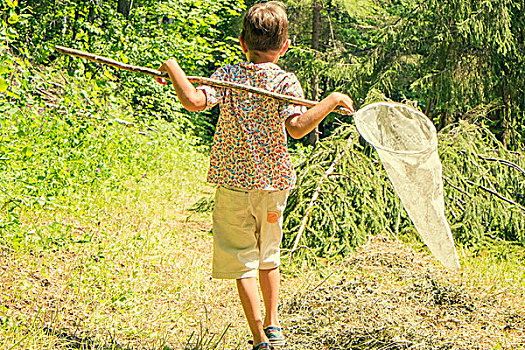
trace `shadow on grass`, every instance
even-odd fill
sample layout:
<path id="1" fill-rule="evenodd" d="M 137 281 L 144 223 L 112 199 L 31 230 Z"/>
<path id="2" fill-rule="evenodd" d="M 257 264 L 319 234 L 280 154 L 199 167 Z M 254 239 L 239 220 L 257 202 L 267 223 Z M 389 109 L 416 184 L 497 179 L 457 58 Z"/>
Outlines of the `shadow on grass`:
<path id="1" fill-rule="evenodd" d="M 139 348 L 124 347 L 119 344 L 113 339 L 109 343 L 97 341 L 88 336 L 84 337 L 71 333 L 64 331 L 52 329 L 48 327 L 44 327 L 43 330 L 46 334 L 51 335 L 57 337 L 60 344 L 60 349 L 75 350 L 136 350 Z M 162 350 L 173 350 L 166 347 Z"/>
<path id="2" fill-rule="evenodd" d="M 179 350 L 182 348 L 172 348 L 165 345 L 161 345 L 157 347 L 147 347 L 143 346 L 137 347 L 125 347 L 121 345 L 113 339 L 109 342 L 103 342 L 95 340 L 88 336 L 84 337 L 62 330 L 55 330 L 48 327 L 43 328 L 44 333 L 57 337 L 60 343 L 60 348 L 67 350 L 153 350 Z M 201 325 L 199 332 L 193 332 L 182 349 L 183 350 L 211 350 L 218 349 L 230 325 L 226 326 L 220 335 L 213 334 Z"/>

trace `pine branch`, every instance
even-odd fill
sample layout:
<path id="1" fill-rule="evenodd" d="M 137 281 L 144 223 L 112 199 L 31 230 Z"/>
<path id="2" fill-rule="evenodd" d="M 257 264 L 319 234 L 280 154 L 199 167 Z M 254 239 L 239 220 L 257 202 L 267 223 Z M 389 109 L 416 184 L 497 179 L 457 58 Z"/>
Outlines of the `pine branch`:
<path id="1" fill-rule="evenodd" d="M 319 181 L 318 185 L 314 191 L 309 203 L 297 234 L 295 240 L 293 247 L 291 250 L 291 258 L 294 252 L 298 249 L 299 243 L 305 229 L 306 229 L 308 222 L 310 216 L 315 203 L 316 202 L 321 191 L 321 185 L 323 184 L 324 180 L 328 178 L 334 171 L 342 156 L 343 152 L 339 152 L 336 156 L 334 160 L 323 176 Z"/>
<path id="2" fill-rule="evenodd" d="M 502 159 L 496 158 L 492 158 L 483 156 L 478 154 L 477 156 L 482 159 L 488 161 L 492 161 L 500 163 L 516 169 L 525 175 L 525 170 L 516 164 L 510 161 Z"/>
<path id="3" fill-rule="evenodd" d="M 469 180 L 467 180 L 466 183 L 472 186 L 476 186 L 489 193 L 494 195 L 500 199 L 508 203 L 516 206 L 523 211 L 525 211 L 525 207 L 524 207 L 517 203 L 505 197 L 497 192 L 486 187 L 481 185 L 477 185 L 473 182 Z"/>

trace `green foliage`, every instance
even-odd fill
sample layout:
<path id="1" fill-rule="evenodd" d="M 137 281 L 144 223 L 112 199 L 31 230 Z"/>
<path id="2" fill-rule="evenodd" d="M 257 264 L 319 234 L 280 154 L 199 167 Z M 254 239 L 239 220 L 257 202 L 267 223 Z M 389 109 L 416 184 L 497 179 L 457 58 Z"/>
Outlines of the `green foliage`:
<path id="1" fill-rule="evenodd" d="M 523 74 L 525 70 L 524 60 L 525 52 L 523 33 L 525 28 L 524 3 L 502 0 L 485 1 L 440 1 L 408 2 L 395 25 L 381 33 L 381 45 L 376 50 L 378 67 L 372 79 L 388 88 L 388 93 L 419 100 L 426 113 L 437 122 L 440 128 L 459 119 L 467 111 L 483 105 L 493 104 L 494 108 L 487 116 L 491 122 L 490 127 L 504 142 L 514 147 L 521 147 L 521 140 L 524 134 L 519 122 L 523 117 L 525 107 Z M 387 71 L 391 71 L 386 77 L 379 77 Z"/>
<path id="2" fill-rule="evenodd" d="M 197 142 L 210 140 L 213 126 L 208 119 L 186 112 L 177 101 L 173 89 L 160 86 L 150 77 L 117 71 L 112 68 L 57 54 L 53 47 L 58 44 L 94 52 L 125 62 L 155 68 L 170 57 L 176 57 L 189 74 L 208 75 L 219 65 L 235 61 L 239 56 L 235 24 L 245 6 L 243 2 L 229 0 L 213 1 L 144 1 L 136 3 L 127 18 L 116 12 L 116 4 L 111 1 L 8 1 L 0 4 L 0 57 L 0 162 L 2 169 L 0 180 L 0 228 L 2 240 L 6 245 L 17 245 L 32 235 L 27 233 L 24 218 L 28 210 L 78 210 L 90 212 L 91 203 L 101 196 L 110 197 L 127 190 L 129 183 L 138 184 L 166 164 L 166 152 L 170 152 L 170 157 L 177 156 L 181 147 L 195 150 Z M 45 233 L 33 232 L 44 242 Z M 38 64 L 56 68 L 37 69 Z M 201 141 L 191 136 L 200 133 Z"/>
<path id="3" fill-rule="evenodd" d="M 42 71 L 33 68 L 5 50 L 2 79 L 9 78 L 5 91 L 0 94 L 0 228 L 0 244 L 17 247 L 35 236 L 44 247 L 60 242 L 68 237 L 67 229 L 59 225 L 53 229 L 60 234 L 49 237 L 42 231 L 27 232 L 28 222 L 24 218 L 30 210 L 33 215 L 42 210 L 76 211 L 89 213 L 100 198 L 111 198 L 124 191 L 132 184 L 138 185 L 164 168 L 172 157 L 182 157 L 185 147 L 190 152 L 195 149 L 196 139 L 184 133 L 184 125 L 152 120 L 147 124 L 132 121 L 132 110 L 128 102 L 115 99 L 112 83 L 100 78 L 94 78 L 88 71 L 82 78 L 64 77 L 54 70 Z"/>
<path id="4" fill-rule="evenodd" d="M 313 99 L 316 94 L 312 82 L 317 78 L 319 99 L 325 97 L 333 91 L 340 91 L 348 94 L 353 98 L 357 106 L 361 105 L 370 88 L 368 76 L 373 68 L 373 61 L 369 56 L 370 48 L 375 41 L 377 27 L 383 24 L 385 20 L 382 8 L 372 1 L 364 0 L 358 0 L 318 1 L 321 5 L 320 41 L 318 50 L 312 49 L 312 1 L 298 0 L 289 0 L 287 2 L 289 16 L 291 20 L 290 31 L 292 46 L 282 60 L 283 66 L 287 69 L 296 73 L 304 88 L 306 95 Z M 320 131 L 324 136 L 328 136 L 338 124 L 334 122 L 335 116 L 329 116 L 324 123 L 320 125 Z"/>
<path id="5" fill-rule="evenodd" d="M 73 198 L 78 188 L 89 189 L 100 183 L 117 192 L 126 178 L 134 178 L 147 170 L 160 145 L 150 140 L 146 144 L 152 147 L 147 156 L 131 151 L 146 147 L 131 130 L 122 133 L 121 120 L 146 128 L 162 119 L 172 122 L 170 130 L 175 140 L 196 133 L 206 141 L 210 141 L 217 110 L 201 116 L 185 112 L 177 101 L 173 90 L 157 84 L 150 78 L 59 55 L 52 48 L 58 44 L 103 54 L 122 61 L 155 68 L 172 55 L 189 74 L 208 76 L 218 65 L 237 61 L 241 56 L 236 40 L 238 20 L 246 3 L 230 0 L 141 1 L 134 4 L 127 18 L 116 12 L 115 2 L 70 0 L 61 2 L 27 0 L 22 3 L 7 1 L 1 5 L 0 111 L 2 115 L 2 141 L 0 159 L 5 170 L 1 180 L 5 215 L 4 227 L 18 223 L 19 208 L 32 205 L 49 206 Z M 522 136 L 523 90 L 523 3 L 500 0 L 466 3 L 459 1 L 408 1 L 322 0 L 319 50 L 311 49 L 311 0 L 289 0 L 288 5 L 293 46 L 282 62 L 285 68 L 296 72 L 310 96 L 317 94 L 310 83 L 317 76 L 322 96 L 334 90 L 348 92 L 360 106 L 383 92 L 396 100 L 413 99 L 442 127 L 461 118 L 479 119 L 478 114 L 465 111 L 483 111 L 483 120 L 493 133 L 517 148 Z M 351 134 L 351 128 L 335 130 L 331 117 L 322 132 L 335 135 L 326 142 L 334 143 L 356 173 L 339 179 L 359 178 L 351 204 L 346 194 L 340 198 L 346 205 L 315 209 L 314 217 L 322 217 L 332 238 L 340 226 L 357 233 L 345 242 L 334 239 L 323 245 L 321 254 L 335 254 L 364 240 L 363 232 L 378 232 L 389 226 L 394 234 L 410 229 L 398 202 L 392 199 L 390 186 L 376 160 L 359 155 L 371 151 L 354 137 L 351 143 L 339 143 Z M 306 196 L 335 157 L 322 145 L 300 168 L 300 185 Z M 473 225 L 498 232 L 505 239 L 521 241 L 520 227 L 502 227 L 512 220 L 504 215 L 487 227 L 485 214 L 476 212 L 481 217 Z M 493 189 L 510 198 L 521 191 L 521 181 L 501 188 L 472 180 L 475 185 Z M 61 70 L 61 77 L 53 70 L 40 74 L 29 63 L 53 65 Z M 472 227 L 459 225 L 456 229 L 465 242 L 473 239 L 465 233 Z M 293 214 L 287 221 L 292 231 L 301 222 Z M 343 184 L 328 181 L 330 193 Z M 381 213 L 381 207 L 398 208 L 391 213 Z M 487 142 L 489 134 L 471 133 Z M 296 204 L 291 197 L 291 208 L 304 202 L 300 195 Z M 473 169 L 463 167 L 464 176 L 470 176 Z M 464 211 L 455 208 L 453 217 L 460 217 Z M 335 219 L 353 216 L 352 223 Z M 372 186 L 379 177 L 383 188 Z M 129 170 L 114 169 L 116 163 Z M 451 181 L 467 181 L 451 176 Z M 464 164 L 455 159 L 452 164 Z M 356 212 L 347 215 L 351 207 Z"/>
<path id="6" fill-rule="evenodd" d="M 146 122 L 160 118 L 176 123 L 188 133 L 197 132 L 202 136 L 204 142 L 210 142 L 214 116 L 209 113 L 201 116 L 185 111 L 177 101 L 173 89 L 159 85 L 150 77 L 119 71 L 75 58 L 63 56 L 54 51 L 55 44 L 88 51 L 107 56 L 123 62 L 155 68 L 170 57 L 175 57 L 189 75 L 209 76 L 217 66 L 238 60 L 241 52 L 237 40 L 237 21 L 245 7 L 243 1 L 224 0 L 218 1 L 205 0 L 163 1 L 145 1 L 135 2 L 127 19 L 116 11 L 116 3 L 112 1 L 87 1 L 74 0 L 61 2 L 27 0 L 22 8 L 14 2 L 4 18 L 20 18 L 8 28 L 17 34 L 12 36 L 10 50 L 16 57 L 22 57 L 36 64 L 53 65 L 67 71 L 69 75 L 104 80 L 115 93 L 108 94 L 108 98 L 125 98 L 132 106 L 133 120 Z"/>
<path id="7" fill-rule="evenodd" d="M 309 206 L 313 203 L 310 218 L 307 222 L 301 243 L 313 249 L 315 255 L 322 256 L 344 255 L 365 242 L 369 234 L 376 234 L 392 229 L 396 235 L 411 225 L 376 155 L 369 146 L 360 142 L 355 126 L 343 125 L 335 130 L 331 136 L 321 141 L 307 158 L 296 167 L 298 175 L 297 185 L 290 195 L 285 213 L 284 228 L 292 233 L 284 235 L 283 247 L 291 248 L 295 240 L 295 233 L 300 229 Z M 335 167 L 333 173 L 326 176 L 325 174 L 331 166 Z M 314 192 L 318 192 L 318 199 L 312 203 Z"/>
<path id="8" fill-rule="evenodd" d="M 311 50 L 312 26 L 312 1 L 287 0 L 293 22 L 291 28 L 293 46 L 285 59 L 285 66 L 296 71 L 307 92 L 314 76 L 318 79 L 322 97 L 334 90 L 347 92 L 360 106 L 371 88 L 382 91 L 395 101 L 417 100 L 427 115 L 432 118 L 440 129 L 463 118 L 467 111 L 491 105 L 487 125 L 505 144 L 515 149 L 521 147 L 525 131 L 522 126 L 525 110 L 524 84 L 525 62 L 525 4 L 521 1 L 496 0 L 484 1 L 400 1 L 322 0 L 320 46 L 318 50 Z M 334 128 L 328 123 L 324 128 L 327 134 Z"/>
<path id="9" fill-rule="evenodd" d="M 288 0 L 293 47 L 284 58 L 285 67 L 296 72 L 309 96 L 315 95 L 312 82 L 317 77 L 321 97 L 336 90 L 348 93 L 360 107 L 376 99 L 384 100 L 385 96 L 397 101 L 413 100 L 442 129 L 451 124 L 455 126 L 444 130 L 441 141 L 448 145 L 443 154 L 445 174 L 450 183 L 445 182 L 449 215 L 457 241 L 467 245 L 481 245 L 492 239 L 523 243 L 522 180 L 515 167 L 500 162 L 484 160 L 480 157 L 499 159 L 522 166 L 522 158 L 505 149 L 521 149 L 525 131 L 522 126 L 525 108 L 524 84 L 525 54 L 523 35 L 525 27 L 525 3 L 501 0 L 481 1 L 384 1 L 322 0 L 319 50 L 311 49 L 313 0 Z M 306 229 L 302 242 L 313 249 L 316 254 L 331 255 L 343 253 L 362 242 L 368 234 L 382 232 L 405 235 L 415 231 L 399 203 L 377 159 L 357 139 L 349 125 L 336 130 L 333 116 L 320 128 L 326 138 L 298 168 L 299 177 L 298 186 L 289 200 L 287 227 L 291 232 L 297 232 L 313 194 L 320 182 L 319 198 L 311 213 L 311 227 Z M 336 171 L 326 182 L 321 179 L 336 158 L 336 154 L 344 154 Z M 491 190 L 517 204 L 510 204 L 483 189 Z M 484 127 L 475 127 L 469 123 L 456 126 L 462 120 L 479 123 Z M 286 235 L 285 246 L 292 247 L 294 238 Z M 453 189 L 452 185 L 465 191 L 468 195 Z M 462 142 L 449 141 L 457 136 Z"/>
<path id="10" fill-rule="evenodd" d="M 494 239 L 525 244 L 525 183 L 524 158 L 521 153 L 508 151 L 486 127 L 479 127 L 464 122 L 459 125 L 452 125 L 443 131 L 440 136 L 442 160 L 449 219 L 456 239 L 464 244 L 477 246 L 487 240 Z"/>

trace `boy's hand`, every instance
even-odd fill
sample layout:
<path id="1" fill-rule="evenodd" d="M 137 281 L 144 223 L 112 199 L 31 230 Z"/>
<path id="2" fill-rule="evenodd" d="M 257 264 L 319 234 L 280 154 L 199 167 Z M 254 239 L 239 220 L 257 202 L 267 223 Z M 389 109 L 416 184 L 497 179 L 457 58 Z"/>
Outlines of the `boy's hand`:
<path id="1" fill-rule="evenodd" d="M 156 80 L 159 84 L 166 85 L 167 85 L 167 81 L 164 78 L 160 77 L 155 77 L 155 82 Z M 166 63 L 166 62 L 164 63 L 157 69 L 161 72 L 167 72 Z"/>
<path id="2" fill-rule="evenodd" d="M 334 92 L 330 95 L 337 101 L 337 105 L 348 109 L 350 112 L 355 113 L 355 110 L 353 104 L 353 100 L 347 95 L 342 93 L 336 92 Z"/>
<path id="3" fill-rule="evenodd" d="M 167 72 L 177 95 L 184 108 L 190 111 L 200 111 L 206 109 L 206 95 L 201 89 L 197 90 L 188 79 L 185 73 L 179 65 L 176 59 L 171 58 L 164 62 L 158 69 L 161 72 Z M 159 83 L 164 85 L 167 83 L 165 79 L 161 77 L 155 77 L 155 80 Z"/>

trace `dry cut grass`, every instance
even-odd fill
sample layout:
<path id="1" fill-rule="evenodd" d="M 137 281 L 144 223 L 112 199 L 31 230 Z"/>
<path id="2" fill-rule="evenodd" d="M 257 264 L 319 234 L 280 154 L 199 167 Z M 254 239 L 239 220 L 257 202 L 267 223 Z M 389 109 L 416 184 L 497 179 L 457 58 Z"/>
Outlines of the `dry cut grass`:
<path id="1" fill-rule="evenodd" d="M 326 277 L 322 281 L 305 282 L 292 294 L 287 296 L 282 309 L 290 340 L 289 349 L 437 349 L 525 349 L 525 269 L 519 262 L 514 264 L 513 269 L 501 262 L 492 261 L 488 263 L 481 258 L 463 257 L 463 268 L 458 272 L 447 271 L 440 266 L 426 253 L 418 253 L 405 244 L 382 237 L 374 237 L 356 253 L 344 260 L 324 268 Z"/>

